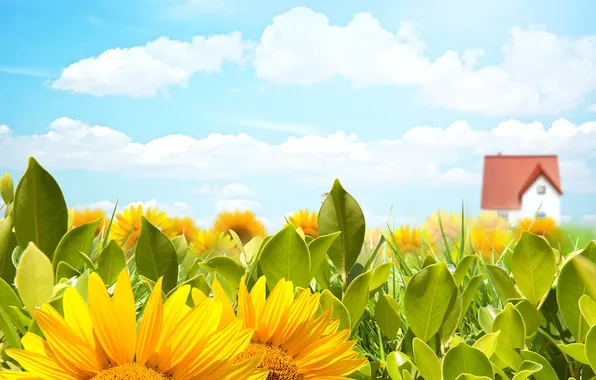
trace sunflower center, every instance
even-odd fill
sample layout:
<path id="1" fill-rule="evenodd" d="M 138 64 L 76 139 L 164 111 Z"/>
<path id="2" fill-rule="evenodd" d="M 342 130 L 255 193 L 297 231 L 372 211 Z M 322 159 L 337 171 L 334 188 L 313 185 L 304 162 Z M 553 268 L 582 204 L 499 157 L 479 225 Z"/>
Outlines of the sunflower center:
<path id="1" fill-rule="evenodd" d="M 299 373 L 298 367 L 294 361 L 293 357 L 289 356 L 283 349 L 268 344 L 252 343 L 236 358 L 235 363 L 258 355 L 264 352 L 264 357 L 259 367 L 270 371 L 267 380 L 304 380 L 304 375 Z"/>
<path id="2" fill-rule="evenodd" d="M 144 366 L 133 363 L 119 366 L 110 367 L 95 375 L 91 380 L 170 380 L 171 377 L 159 373 L 154 370 Z"/>
<path id="3" fill-rule="evenodd" d="M 243 226 L 234 226 L 230 228 L 230 229 L 234 231 L 238 236 L 243 244 L 245 244 L 249 242 L 254 236 L 253 232 L 250 228 Z"/>

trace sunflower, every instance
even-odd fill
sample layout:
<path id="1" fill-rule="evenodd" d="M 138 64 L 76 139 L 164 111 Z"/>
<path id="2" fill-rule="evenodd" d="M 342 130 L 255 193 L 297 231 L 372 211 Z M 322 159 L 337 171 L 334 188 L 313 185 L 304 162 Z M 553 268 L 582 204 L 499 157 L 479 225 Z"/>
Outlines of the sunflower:
<path id="1" fill-rule="evenodd" d="M 138 241 L 141 231 L 141 216 L 145 216 L 153 225 L 162 229 L 167 230 L 171 225 L 171 220 L 165 213 L 150 207 L 144 212 L 142 205 L 132 205 L 116 215 L 116 219 L 112 225 L 110 232 L 111 238 L 115 240 L 126 249 L 132 248 Z"/>
<path id="2" fill-rule="evenodd" d="M 263 224 L 259 221 L 257 219 L 254 213 L 250 211 L 238 211 L 232 212 L 224 211 L 218 215 L 214 224 L 214 230 L 228 235 L 230 230 L 234 231 L 239 237 L 243 244 L 245 244 L 250 241 L 253 237 L 257 236 L 266 237 L 267 233 Z"/>
<path id="3" fill-rule="evenodd" d="M 559 228 L 555 220 L 549 217 L 544 218 L 527 218 L 520 220 L 516 229 L 516 235 L 519 239 L 523 231 L 527 231 L 537 235 L 545 236 L 547 239 L 554 236 L 558 232 Z"/>
<path id="4" fill-rule="evenodd" d="M 95 234 L 97 236 L 103 231 L 107 231 L 107 227 L 109 222 L 104 211 L 100 209 L 89 210 L 89 209 L 82 210 L 76 209 L 72 209 L 72 221 L 70 224 L 70 228 L 74 228 L 97 220 L 102 218 L 97 227 Z"/>
<path id="5" fill-rule="evenodd" d="M 318 226 L 318 213 L 315 211 L 310 211 L 305 209 L 296 212 L 289 217 L 289 222 L 295 226 L 301 228 L 305 235 L 311 236 L 315 239 L 319 237 Z"/>
<path id="6" fill-rule="evenodd" d="M 496 212 L 482 211 L 477 217 L 472 219 L 470 223 L 470 231 L 471 241 L 475 251 L 486 261 L 492 261 L 500 257 L 512 239 L 511 227 L 506 219 L 500 216 Z"/>
<path id="7" fill-rule="evenodd" d="M 445 211 L 441 211 L 428 217 L 427 218 L 424 228 L 426 232 L 431 244 L 441 249 L 445 248 L 443 235 L 443 233 L 449 245 L 455 245 L 455 248 L 458 248 L 461 241 L 462 228 L 462 215 L 458 213 L 448 213 Z"/>
<path id="8" fill-rule="evenodd" d="M 158 280 L 148 300 L 138 330 L 135 315 L 135 302 L 128 273 L 123 269 L 118 278 L 112 300 L 100 277 L 95 273 L 91 274 L 88 284 L 88 305 L 73 287 L 66 288 L 63 300 L 64 318 L 52 306 L 45 304 L 35 311 L 35 318 L 46 339 L 28 332 L 22 339 L 24 349 L 7 349 L 6 353 L 21 364 L 27 372 L 2 371 L 2 376 L 7 379 L 78 380 L 113 380 L 136 379 L 159 380 L 174 379 L 178 380 L 197 379 L 266 379 L 267 373 L 256 368 L 262 358 L 254 357 L 241 362 L 236 359 L 250 344 L 252 331 L 243 327 L 242 321 L 233 321 L 219 329 L 223 308 L 214 300 L 207 298 L 192 308 L 185 305 L 190 291 L 190 285 L 181 286 L 162 306 L 161 278 Z"/>
<path id="9" fill-rule="evenodd" d="M 356 371 L 366 363 L 367 359 L 358 357 L 358 353 L 353 348 L 355 341 L 348 341 L 350 329 L 339 330 L 339 320 L 332 318 L 332 308 L 328 308 L 320 316 L 316 317 L 320 304 L 320 293 L 311 294 L 309 289 L 303 290 L 294 300 L 294 287 L 291 281 L 280 280 L 267 298 L 266 293 L 266 280 L 264 276 L 258 280 L 249 294 L 243 278 L 240 284 L 238 296 L 238 319 L 242 321 L 244 326 L 255 331 L 250 345 L 236 358 L 236 363 L 265 355 L 259 367 L 269 371 L 268 380 L 348 379 L 347 375 Z M 233 309 L 221 285 L 215 280 L 213 284 L 214 298 L 223 305 L 226 320 L 234 320 Z"/>
<path id="10" fill-rule="evenodd" d="M 229 252 L 235 248 L 235 244 L 229 235 L 222 232 L 217 232 L 213 229 L 203 230 L 195 232 L 191 239 L 189 247 L 191 251 L 201 256 L 214 249 L 224 253 L 231 253 Z"/>
<path id="11" fill-rule="evenodd" d="M 416 255 L 421 253 L 423 245 L 423 232 L 419 228 L 407 226 L 401 226 L 397 229 L 391 233 L 392 238 L 391 243 L 395 242 L 399 249 L 402 255 L 409 254 L 414 254 Z"/>
<path id="12" fill-rule="evenodd" d="M 198 230 L 193 219 L 188 217 L 181 218 L 179 217 L 174 217 L 162 229 L 165 234 L 170 238 L 173 238 L 177 236 L 184 235 L 187 242 L 190 244 L 193 238 L 197 234 Z"/>

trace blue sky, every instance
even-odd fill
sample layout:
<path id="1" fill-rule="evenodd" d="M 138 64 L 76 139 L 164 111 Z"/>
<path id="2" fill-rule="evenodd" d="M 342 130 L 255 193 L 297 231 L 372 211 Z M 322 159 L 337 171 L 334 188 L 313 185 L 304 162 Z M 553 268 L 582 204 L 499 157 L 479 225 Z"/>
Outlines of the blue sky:
<path id="1" fill-rule="evenodd" d="M 596 13 L 593 1 L 438 1 L 311 1 L 168 0 L 94 1 L 0 0 L 0 127 L 0 169 L 18 178 L 25 168 L 28 155 L 33 155 L 57 177 L 70 206 L 109 206 L 118 199 L 120 204 L 147 202 L 175 214 L 192 216 L 207 227 L 217 212 L 235 207 L 252 209 L 275 229 L 287 213 L 300 208 L 319 208 L 319 195 L 328 190 L 336 176 L 363 206 L 371 226 L 385 223 L 391 208 L 397 223 L 418 223 L 437 209 L 458 210 L 463 199 L 471 214 L 479 210 L 482 155 L 499 152 L 515 154 L 559 154 L 564 187 L 563 215 L 580 223 L 596 219 L 596 30 L 589 15 Z"/>

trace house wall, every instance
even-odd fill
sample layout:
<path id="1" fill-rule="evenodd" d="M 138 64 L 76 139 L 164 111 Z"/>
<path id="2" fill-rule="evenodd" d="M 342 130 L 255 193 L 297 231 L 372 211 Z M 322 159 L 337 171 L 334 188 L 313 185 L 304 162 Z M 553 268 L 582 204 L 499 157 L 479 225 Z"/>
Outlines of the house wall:
<path id="1" fill-rule="evenodd" d="M 545 216 L 553 218 L 559 225 L 561 221 L 561 213 L 560 196 L 558 192 L 544 176 L 540 176 L 536 180 L 528 189 L 522 197 L 522 208 L 519 210 L 496 210 L 499 211 L 508 213 L 508 220 L 510 224 L 514 225 L 524 218 L 533 218 L 538 210 L 545 213 Z M 546 190 L 544 194 L 538 194 L 537 189 L 539 185 L 544 185 Z"/>

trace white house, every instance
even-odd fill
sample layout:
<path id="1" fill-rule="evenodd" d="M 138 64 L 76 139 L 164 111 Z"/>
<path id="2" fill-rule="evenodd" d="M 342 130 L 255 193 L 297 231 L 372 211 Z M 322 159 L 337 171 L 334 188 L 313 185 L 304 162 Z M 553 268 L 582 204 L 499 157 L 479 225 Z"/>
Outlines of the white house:
<path id="1" fill-rule="evenodd" d="M 551 217 L 559 224 L 561 220 L 561 209 L 560 200 L 562 192 L 558 160 L 556 155 L 533 156 L 529 155 L 499 155 L 485 156 L 484 161 L 481 210 L 496 211 L 508 220 L 510 224 L 516 224 L 520 219 L 538 217 Z"/>

